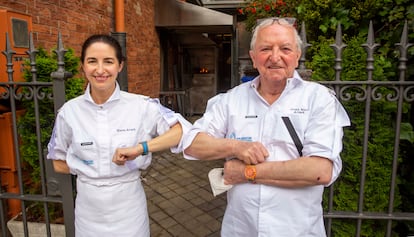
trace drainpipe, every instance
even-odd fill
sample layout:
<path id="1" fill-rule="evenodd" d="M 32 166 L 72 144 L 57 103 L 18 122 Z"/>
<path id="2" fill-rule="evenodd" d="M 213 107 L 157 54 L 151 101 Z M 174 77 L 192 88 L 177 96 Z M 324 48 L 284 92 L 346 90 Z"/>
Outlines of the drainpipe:
<path id="1" fill-rule="evenodd" d="M 125 22 L 124 17 L 125 19 L 124 4 L 124 0 L 114 0 L 114 10 L 115 32 L 110 33 L 112 36 L 117 39 L 120 44 L 122 49 L 122 53 L 125 59 L 124 65 L 122 70 L 119 74 L 117 79 L 120 86 L 120 89 L 124 91 L 128 91 L 127 67 L 126 58 L 127 60 L 126 47 L 126 41 Z"/>

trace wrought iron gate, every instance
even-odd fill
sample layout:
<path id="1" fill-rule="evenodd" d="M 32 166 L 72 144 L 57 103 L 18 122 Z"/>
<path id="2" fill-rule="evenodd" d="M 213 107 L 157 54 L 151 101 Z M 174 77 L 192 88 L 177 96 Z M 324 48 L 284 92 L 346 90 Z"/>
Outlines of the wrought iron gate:
<path id="1" fill-rule="evenodd" d="M 40 117 L 39 104 L 42 100 L 53 100 L 54 108 L 55 113 L 65 101 L 65 87 L 64 83 L 66 79 L 73 76 L 65 71 L 64 58 L 66 51 L 63 46 L 60 34 L 59 33 L 56 52 L 58 61 L 57 70 L 51 74 L 52 82 L 42 82 L 37 80 L 36 55 L 38 51 L 34 48 L 32 35 L 30 34 L 28 55 L 30 62 L 32 78 L 31 82 L 18 82 L 13 79 L 13 54 L 15 53 L 11 48 L 8 35 L 6 35 L 6 48 L 3 52 L 7 59 L 7 82 L 0 82 L 0 99 L 8 104 L 10 109 L 12 142 L 11 142 L 15 157 L 0 157 L 1 161 L 10 160 L 14 169 L 7 169 L 10 167 L 0 167 L 2 172 L 2 188 L 0 194 L 0 212 L 2 237 L 11 236 L 6 225 L 9 219 L 10 203 L 17 203 L 17 208 L 21 210 L 20 219 L 21 217 L 24 236 L 29 236 L 27 211 L 29 207 L 25 202 L 37 202 L 42 204 L 44 211 L 45 231 L 45 235 L 52 236 L 50 227 L 49 208 L 49 203 L 60 203 L 63 207 L 65 234 L 67 237 L 74 236 L 74 201 L 73 180 L 71 175 L 58 174 L 54 172 L 53 167 L 50 160 L 45 160 L 45 144 L 41 144 L 42 129 L 39 122 Z M 34 104 L 34 108 L 37 144 L 37 153 L 40 170 L 41 193 L 32 194 L 28 193 L 23 182 L 23 178 L 24 174 L 21 160 L 18 128 L 17 123 L 19 112 L 17 103 L 23 99 L 32 101 Z M 18 186 L 12 191 L 6 186 L 15 185 Z M 52 93 L 45 92 L 45 88 L 51 88 Z M 7 181 L 3 178 L 12 176 L 11 181 Z M 0 141 L 2 144 L 6 141 Z M 15 183 L 9 183 L 15 181 Z"/>
<path id="2" fill-rule="evenodd" d="M 383 236 L 392 236 L 393 224 L 397 221 L 409 221 L 414 224 L 414 212 L 400 212 L 395 209 L 394 203 L 396 195 L 397 185 L 397 170 L 399 163 L 399 156 L 400 138 L 403 110 L 404 106 L 411 105 L 414 100 L 414 81 L 407 81 L 406 78 L 408 74 L 407 61 L 408 49 L 414 45 L 408 42 L 408 29 L 407 22 L 405 22 L 400 42 L 396 46 L 395 51 L 399 51 L 398 66 L 398 70 L 399 80 L 391 81 L 383 81 L 375 80 L 373 73 L 374 71 L 374 54 L 379 45 L 375 42 L 372 22 L 370 22 L 367 40 L 362 46 L 367 53 L 366 64 L 367 79 L 363 81 L 342 81 L 341 78 L 343 49 L 347 46 L 342 41 L 343 37 L 340 24 L 337 29 L 335 43 L 330 45 L 335 53 L 335 79 L 331 81 L 320 81 L 334 90 L 339 100 L 343 102 L 353 101 L 361 104 L 365 109 L 363 138 L 360 170 L 358 175 L 360 180 L 358 198 L 356 206 L 357 210 L 341 211 L 336 210 L 333 204 L 335 190 L 335 186 L 340 180 L 335 183 L 325 191 L 328 195 L 327 205 L 324 214 L 328 236 L 333 236 L 332 231 L 333 221 L 338 220 L 348 220 L 355 221 L 355 236 L 361 236 L 362 226 L 363 220 L 386 221 L 386 232 Z M 364 210 L 365 192 L 367 169 L 367 163 L 373 159 L 369 155 L 370 127 L 372 109 L 373 102 L 382 100 L 396 103 L 394 114 L 395 120 L 394 143 L 389 145 L 393 147 L 392 167 L 388 167 L 391 174 L 389 190 L 388 209 L 386 212 L 371 212 Z M 306 41 L 305 25 L 302 24 L 301 38 L 305 39 L 304 46 L 304 52 L 309 45 Z M 299 70 L 306 71 L 304 55 L 300 61 Z M 359 92 L 351 94 L 351 89 Z"/>

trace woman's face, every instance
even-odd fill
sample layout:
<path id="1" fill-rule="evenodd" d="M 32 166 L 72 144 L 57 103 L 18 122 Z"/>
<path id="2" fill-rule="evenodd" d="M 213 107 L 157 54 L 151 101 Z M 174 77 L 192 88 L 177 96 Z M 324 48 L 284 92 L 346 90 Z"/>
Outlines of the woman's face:
<path id="1" fill-rule="evenodd" d="M 116 52 L 114 48 L 108 44 L 101 42 L 95 42 L 88 47 L 85 52 L 85 58 L 82 64 L 82 68 L 86 78 L 89 82 L 92 94 L 111 94 L 115 88 L 115 83 L 118 73 L 122 70 L 122 66 L 116 57 Z"/>

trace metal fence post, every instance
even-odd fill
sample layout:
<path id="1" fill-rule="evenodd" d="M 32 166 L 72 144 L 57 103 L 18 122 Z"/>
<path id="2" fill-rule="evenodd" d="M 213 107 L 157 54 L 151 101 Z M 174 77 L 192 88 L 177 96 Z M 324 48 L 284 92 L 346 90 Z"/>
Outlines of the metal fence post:
<path id="1" fill-rule="evenodd" d="M 52 174 L 59 184 L 59 188 L 62 195 L 62 201 L 64 216 L 64 220 L 66 235 L 66 237 L 75 237 L 74 216 L 74 199 L 73 182 L 72 175 L 62 174 L 55 173 L 53 170 L 48 173 Z M 54 107 L 55 113 L 56 115 L 58 110 L 65 102 L 65 80 L 73 76 L 70 72 L 65 71 L 64 64 L 64 55 L 68 51 L 64 49 L 62 42 L 61 35 L 59 32 L 58 39 L 58 46 L 55 52 L 57 54 L 58 62 L 58 67 L 57 71 L 50 73 L 53 81 L 53 87 Z M 45 166 L 48 167 L 54 167 L 50 164 Z M 51 163 L 51 160 L 47 160 L 45 161 Z"/>

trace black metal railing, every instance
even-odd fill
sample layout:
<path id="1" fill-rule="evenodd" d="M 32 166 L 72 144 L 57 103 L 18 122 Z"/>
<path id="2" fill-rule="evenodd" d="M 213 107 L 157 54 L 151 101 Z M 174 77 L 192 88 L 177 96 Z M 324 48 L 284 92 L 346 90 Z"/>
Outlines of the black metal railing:
<path id="1" fill-rule="evenodd" d="M 57 70 L 51 74 L 52 82 L 43 82 L 37 80 L 37 72 L 36 54 L 39 52 L 34 48 L 32 35 L 30 33 L 29 48 L 26 52 L 29 57 L 30 71 L 32 76 L 31 81 L 17 81 L 13 80 L 13 56 L 15 53 L 11 48 L 8 35 L 6 33 L 6 48 L 3 52 L 7 59 L 7 74 L 8 80 L 5 82 L 0 82 L 0 99 L 7 103 L 12 117 L 11 124 L 12 128 L 13 146 L 15 157 L 0 157 L 2 161 L 12 159 L 16 166 L 16 172 L 10 171 L 17 180 L 17 192 L 11 192 L 2 188 L 0 195 L 0 211 L 2 236 L 11 236 L 6 225 L 10 218 L 7 214 L 7 210 L 11 208 L 7 206 L 7 201 L 11 200 L 18 201 L 21 206 L 21 212 L 20 216 L 22 223 L 24 236 L 29 236 L 27 209 L 30 207 L 25 203 L 34 201 L 42 203 L 44 211 L 45 231 L 47 236 L 51 236 L 51 232 L 49 214 L 49 203 L 59 203 L 63 206 L 65 233 L 66 236 L 74 236 L 74 209 L 73 180 L 71 175 L 58 174 L 54 172 L 51 162 L 45 158 L 45 144 L 42 144 L 41 139 L 42 134 L 40 122 L 40 114 L 39 105 L 42 100 L 53 100 L 55 113 L 65 101 L 65 80 L 73 76 L 65 71 L 64 58 L 66 51 L 63 47 L 61 36 L 59 33 L 57 47 L 55 51 L 57 58 Z M 17 117 L 19 106 L 21 100 L 32 101 L 34 106 L 35 128 L 37 148 L 37 154 L 40 171 L 40 176 L 41 194 L 35 194 L 28 193 L 22 179 L 24 175 L 21 159 Z M 51 88 L 52 93 L 48 93 L 44 88 Z"/>

